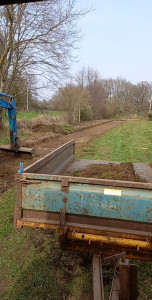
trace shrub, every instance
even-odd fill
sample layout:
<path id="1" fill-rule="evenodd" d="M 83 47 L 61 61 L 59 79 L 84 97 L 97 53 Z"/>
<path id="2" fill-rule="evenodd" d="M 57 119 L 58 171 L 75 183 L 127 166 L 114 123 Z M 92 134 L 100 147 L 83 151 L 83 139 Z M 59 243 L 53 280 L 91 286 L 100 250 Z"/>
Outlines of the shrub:
<path id="1" fill-rule="evenodd" d="M 152 113 L 149 113 L 148 117 L 151 122 L 152 120 Z"/>

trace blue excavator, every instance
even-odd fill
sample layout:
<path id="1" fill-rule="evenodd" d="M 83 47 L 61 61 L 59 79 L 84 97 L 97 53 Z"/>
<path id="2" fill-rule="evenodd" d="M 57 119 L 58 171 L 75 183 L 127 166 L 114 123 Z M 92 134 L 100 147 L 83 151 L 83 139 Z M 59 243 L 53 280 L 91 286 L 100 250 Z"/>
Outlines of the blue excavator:
<path id="1" fill-rule="evenodd" d="M 0 93 L 0 108 L 3 108 L 8 110 L 9 129 L 10 133 L 10 145 L 0 145 L 0 150 L 3 151 L 7 151 L 19 153 L 25 153 L 29 154 L 34 155 L 34 149 L 22 147 L 20 147 L 19 143 L 19 139 L 17 135 L 17 123 L 16 116 L 17 114 L 15 97 L 13 96 L 8 95 L 4 93 Z"/>

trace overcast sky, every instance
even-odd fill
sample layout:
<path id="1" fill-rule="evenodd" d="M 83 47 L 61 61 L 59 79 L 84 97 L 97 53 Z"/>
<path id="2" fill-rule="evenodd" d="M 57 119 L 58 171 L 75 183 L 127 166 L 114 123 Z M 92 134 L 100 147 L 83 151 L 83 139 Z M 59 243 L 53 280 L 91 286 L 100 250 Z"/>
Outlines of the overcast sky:
<path id="1" fill-rule="evenodd" d="M 102 78 L 107 78 L 111 77 L 115 79 L 118 75 L 134 83 L 141 81 L 152 81 L 152 0 L 92 0 L 86 1 L 78 0 L 81 4 L 88 3 L 92 4 L 94 10 L 86 16 L 79 22 L 83 32 L 83 38 L 80 43 L 80 49 L 78 53 L 79 62 L 73 64 L 72 69 L 73 73 L 77 72 L 82 66 L 88 66 L 96 70 L 101 74 Z"/>

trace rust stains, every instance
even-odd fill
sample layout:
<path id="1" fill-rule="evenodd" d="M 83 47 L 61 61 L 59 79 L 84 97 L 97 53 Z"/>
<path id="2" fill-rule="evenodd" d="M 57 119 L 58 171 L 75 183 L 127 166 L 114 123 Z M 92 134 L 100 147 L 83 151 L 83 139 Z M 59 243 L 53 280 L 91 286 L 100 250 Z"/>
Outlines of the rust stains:
<path id="1" fill-rule="evenodd" d="M 63 176 L 62 180 L 62 184 L 61 191 L 67 193 L 69 193 L 69 179 L 68 178 L 64 178 Z"/>
<path id="2" fill-rule="evenodd" d="M 62 202 L 66 204 L 67 202 L 67 198 L 65 196 L 62 201 L 64 201 Z"/>
<path id="3" fill-rule="evenodd" d="M 83 214 L 88 215 L 88 210 L 87 209 L 83 209 Z"/>

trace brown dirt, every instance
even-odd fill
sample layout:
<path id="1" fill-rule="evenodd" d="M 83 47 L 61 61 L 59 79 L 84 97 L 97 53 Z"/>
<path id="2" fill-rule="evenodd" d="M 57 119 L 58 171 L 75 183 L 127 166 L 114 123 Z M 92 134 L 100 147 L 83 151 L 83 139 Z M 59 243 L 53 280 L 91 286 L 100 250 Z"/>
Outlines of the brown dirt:
<path id="1" fill-rule="evenodd" d="M 13 171 L 8 167 L 4 165 L 2 165 L 0 169 L 0 193 L 2 193 L 6 191 L 8 186 L 12 187 L 13 185 L 14 180 L 13 179 Z"/>
<path id="2" fill-rule="evenodd" d="M 6 191 L 7 189 L 12 187 L 15 183 L 14 178 L 14 174 L 18 172 L 20 162 L 24 162 L 25 167 L 33 162 L 33 158 L 30 156 L 26 154 L 21 154 L 19 155 L 15 153 L 11 153 L 1 152 L 0 155 L 0 194 Z"/>
<path id="3" fill-rule="evenodd" d="M 90 128 L 82 129 L 81 132 L 79 127 L 77 132 L 70 133 L 66 135 L 61 134 L 55 135 L 44 135 L 39 137 L 39 136 L 22 141 L 22 146 L 27 147 L 34 147 L 36 151 L 36 155 L 40 156 L 41 155 L 42 156 L 59 147 L 63 144 L 73 139 L 76 141 L 76 148 L 79 148 L 90 140 L 97 137 L 106 132 L 124 123 L 126 121 L 113 121 L 109 122 L 94 126 Z"/>
<path id="4" fill-rule="evenodd" d="M 9 175 L 9 177 L 12 176 L 13 176 L 13 171 L 7 166 L 1 166 L 1 170 L 0 177 L 1 178 L 7 179 L 8 177 Z"/>
<path id="5" fill-rule="evenodd" d="M 61 133 L 66 134 L 66 133 L 63 128 L 58 125 L 54 124 L 46 125 L 48 124 L 37 124 L 33 126 L 32 129 L 33 132 L 38 132 L 43 133 L 50 132 Z"/>
<path id="6" fill-rule="evenodd" d="M 134 168 L 132 163 L 122 163 L 118 164 L 112 163 L 108 163 L 110 164 L 91 164 L 86 167 L 86 169 L 81 170 L 77 170 L 72 173 L 73 176 L 91 178 L 105 179 L 118 180 L 126 181 L 139 182 L 146 182 L 136 174 L 135 173 Z"/>
<path id="7" fill-rule="evenodd" d="M 76 144 L 76 148 L 79 148 L 90 140 L 97 137 L 106 132 L 124 123 L 124 121 L 112 121 L 110 122 L 94 126 L 90 128 L 84 129 L 78 132 L 74 132 L 66 135 L 60 133 L 56 136 L 48 135 L 47 136 L 43 135 L 38 135 L 34 138 L 21 141 L 22 146 L 27 147 L 35 147 L 35 157 L 33 158 L 29 155 L 18 154 L 14 153 L 1 152 L 0 155 L 0 194 L 15 183 L 13 176 L 18 171 L 20 162 L 23 162 L 25 167 L 31 164 L 38 159 L 59 147 L 63 144 L 73 139 L 75 140 Z"/>

